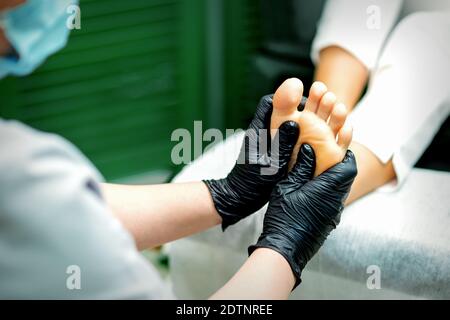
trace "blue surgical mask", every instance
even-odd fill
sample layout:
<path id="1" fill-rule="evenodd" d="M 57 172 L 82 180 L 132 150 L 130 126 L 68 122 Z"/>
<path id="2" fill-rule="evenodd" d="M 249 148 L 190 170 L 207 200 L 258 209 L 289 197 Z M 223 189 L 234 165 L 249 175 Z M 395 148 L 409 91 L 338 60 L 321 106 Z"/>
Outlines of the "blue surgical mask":
<path id="1" fill-rule="evenodd" d="M 66 11 L 69 5 L 76 4 L 79 0 L 29 0 L 24 4 L 9 10 L 2 12 L 0 18 L 0 25 L 16 54 L 14 56 L 0 57 L 0 79 L 10 74 L 13 75 L 22 76 L 30 73 L 45 61 L 47 57 L 64 47 L 67 42 L 70 29 L 66 26 L 66 21 L 70 16 Z"/>

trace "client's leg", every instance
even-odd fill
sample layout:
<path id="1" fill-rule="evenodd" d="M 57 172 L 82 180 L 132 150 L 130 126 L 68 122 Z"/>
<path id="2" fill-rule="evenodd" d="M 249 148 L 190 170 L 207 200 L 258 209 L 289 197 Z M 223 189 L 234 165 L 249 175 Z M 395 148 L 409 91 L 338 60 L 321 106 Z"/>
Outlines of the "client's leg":
<path id="1" fill-rule="evenodd" d="M 350 148 L 355 154 L 358 165 L 358 174 L 347 201 L 351 202 L 381 186 L 396 177 L 398 185 L 402 182 L 428 145 L 444 120 L 448 117 L 450 102 L 450 91 L 448 87 L 450 64 L 450 45 L 448 41 L 450 34 L 450 15 L 446 13 L 417 13 L 407 17 L 397 26 L 388 40 L 379 60 L 378 67 L 373 71 L 368 92 L 350 115 L 350 119 L 354 127 L 354 141 Z"/>

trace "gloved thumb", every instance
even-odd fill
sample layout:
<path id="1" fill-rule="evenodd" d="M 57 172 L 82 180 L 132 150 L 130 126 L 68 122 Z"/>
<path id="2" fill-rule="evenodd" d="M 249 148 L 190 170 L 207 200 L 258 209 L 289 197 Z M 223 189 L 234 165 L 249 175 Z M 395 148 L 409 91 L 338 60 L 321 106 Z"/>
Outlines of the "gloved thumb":
<path id="1" fill-rule="evenodd" d="M 281 169 L 287 166 L 291 157 L 293 150 L 298 138 L 300 130 L 298 124 L 294 121 L 285 121 L 279 128 L 274 138 L 271 143 L 271 159 L 273 164 L 277 163 L 277 167 Z"/>
<path id="2" fill-rule="evenodd" d="M 273 95 L 267 95 L 263 97 L 262 97 L 258 104 L 257 108 L 255 112 L 254 117 L 249 127 L 255 130 L 264 129 L 269 129 L 270 123 L 270 117 L 272 113 L 273 107 Z"/>
<path id="3" fill-rule="evenodd" d="M 320 180 L 326 187 L 338 192 L 344 193 L 348 193 L 353 182 L 357 174 L 357 166 L 355 157 L 352 151 L 348 150 L 342 162 L 338 163 L 314 179 Z"/>
<path id="4" fill-rule="evenodd" d="M 312 179 L 315 169 L 316 162 L 315 155 L 313 148 L 308 144 L 303 144 L 301 147 L 297 156 L 297 161 L 295 165 L 291 171 L 288 175 L 288 181 L 292 184 L 299 188 Z"/>

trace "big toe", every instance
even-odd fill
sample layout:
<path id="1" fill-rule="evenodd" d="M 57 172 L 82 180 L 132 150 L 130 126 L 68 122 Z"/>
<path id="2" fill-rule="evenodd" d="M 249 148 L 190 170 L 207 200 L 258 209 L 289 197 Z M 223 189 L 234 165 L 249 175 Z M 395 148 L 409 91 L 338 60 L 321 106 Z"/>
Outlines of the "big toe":
<path id="1" fill-rule="evenodd" d="M 281 115 L 285 115 L 290 114 L 296 111 L 301 101 L 303 94 L 303 83 L 299 79 L 295 78 L 286 79 L 282 84 L 277 90 L 274 95 L 273 100 L 274 113 Z"/>

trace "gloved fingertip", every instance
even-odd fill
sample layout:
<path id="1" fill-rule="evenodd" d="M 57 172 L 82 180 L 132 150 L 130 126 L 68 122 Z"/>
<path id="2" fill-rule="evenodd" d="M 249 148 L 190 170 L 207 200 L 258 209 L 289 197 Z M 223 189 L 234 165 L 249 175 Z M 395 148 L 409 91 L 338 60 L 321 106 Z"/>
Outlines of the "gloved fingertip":
<path id="1" fill-rule="evenodd" d="M 343 161 L 346 162 L 356 162 L 355 156 L 353 152 L 352 151 L 348 149 L 345 156 Z"/>
<path id="2" fill-rule="evenodd" d="M 306 105 L 307 99 L 305 96 L 303 96 L 299 105 L 297 108 L 298 111 L 303 111 Z"/>
<path id="3" fill-rule="evenodd" d="M 294 121 L 290 120 L 282 123 L 280 127 L 279 126 L 280 138 L 282 138 L 287 140 L 289 140 L 285 142 L 294 143 L 297 141 L 297 140 L 300 133 L 300 129 L 298 123 Z"/>
<path id="4" fill-rule="evenodd" d="M 347 151 L 344 158 L 341 163 L 339 163 L 335 166 L 344 166 L 348 168 L 354 167 L 356 170 L 356 159 L 354 154 L 351 150 L 347 150 Z"/>
<path id="5" fill-rule="evenodd" d="M 352 181 L 356 176 L 358 171 L 355 157 L 352 151 L 347 150 L 346 154 L 343 160 L 330 168 L 317 177 L 321 179 L 333 181 L 335 180 L 344 181 Z"/>
<path id="6" fill-rule="evenodd" d="M 273 101 L 273 94 L 268 94 L 270 95 L 266 95 L 261 98 L 259 102 L 259 105 L 265 104 L 272 105 Z"/>
<path id="7" fill-rule="evenodd" d="M 257 128 L 261 128 L 267 127 L 268 129 L 268 125 L 270 122 L 270 118 L 272 113 L 273 107 L 273 95 L 266 95 L 261 98 L 258 104 L 253 121 L 253 122 L 257 121 L 258 122 L 254 124 Z"/>
<path id="8" fill-rule="evenodd" d="M 354 154 L 351 150 L 347 150 L 346 156 L 345 157 L 343 161 L 348 167 L 349 176 L 354 177 L 356 176 L 358 172 L 356 158 Z"/>

